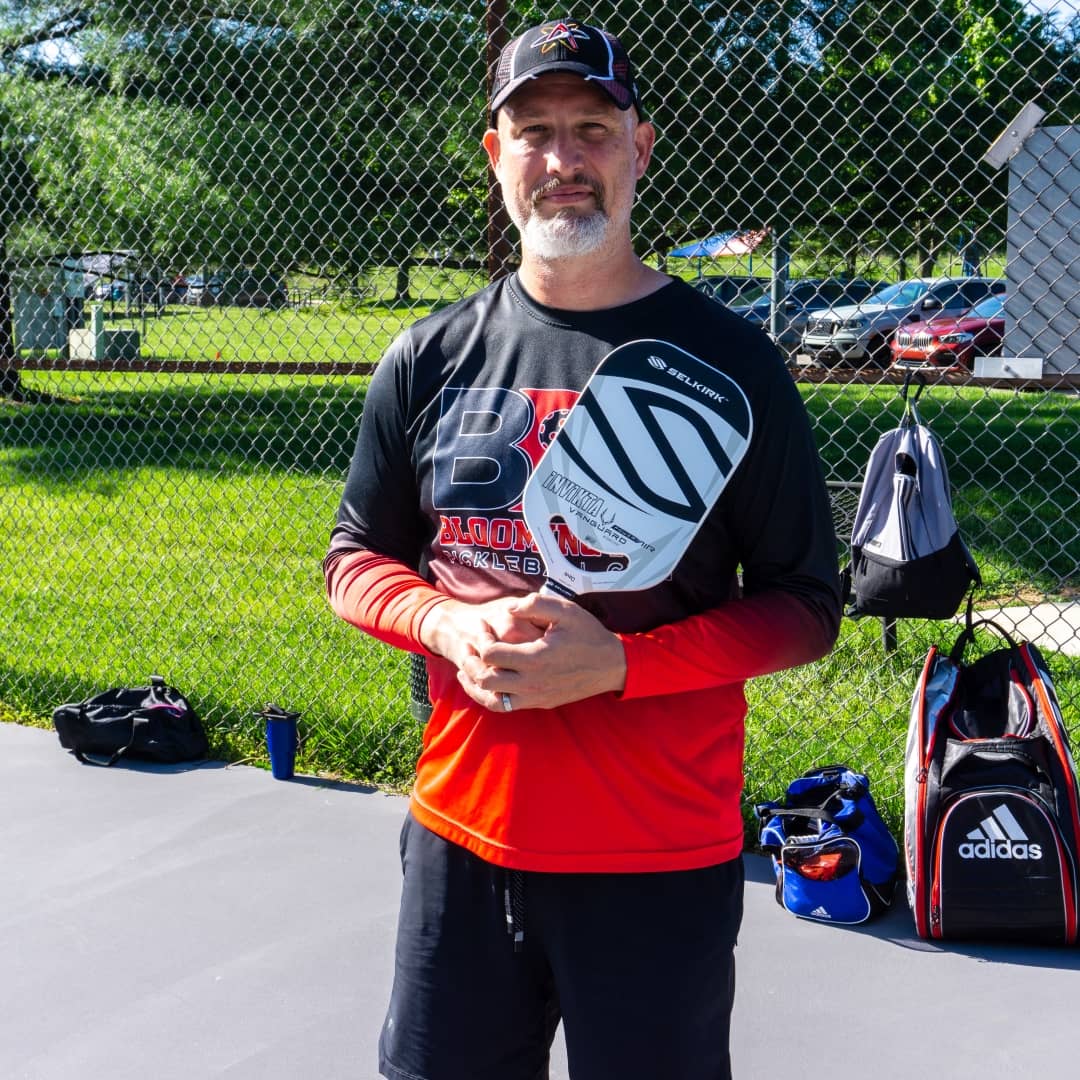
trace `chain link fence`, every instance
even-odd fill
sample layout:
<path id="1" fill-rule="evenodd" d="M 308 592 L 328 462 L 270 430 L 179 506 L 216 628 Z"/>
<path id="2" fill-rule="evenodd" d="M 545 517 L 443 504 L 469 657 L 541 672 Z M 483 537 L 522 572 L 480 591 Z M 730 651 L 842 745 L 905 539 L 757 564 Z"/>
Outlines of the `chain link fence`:
<path id="1" fill-rule="evenodd" d="M 194 698 L 222 754 L 261 759 L 257 711 L 270 700 L 302 712 L 301 768 L 390 783 L 407 783 L 422 727 L 410 708 L 408 661 L 335 621 L 323 599 L 320 566 L 364 401 L 365 376 L 399 328 L 512 268 L 515 244 L 481 155 L 486 75 L 498 46 L 520 27 L 550 14 L 530 5 L 258 0 L 237 8 L 93 0 L 62 13 L 53 5 L 0 1 L 0 575 L 0 717 L 40 722 L 59 703 L 160 672 Z M 841 549 L 865 462 L 878 436 L 899 421 L 901 380 L 914 369 L 928 382 L 919 406 L 946 449 L 959 524 L 984 572 L 979 604 L 1045 650 L 1074 736 L 1080 707 L 1077 480 L 1080 473 L 1080 10 L 1075 0 L 1037 6 L 1017 0 L 697 0 L 586 3 L 573 14 L 619 32 L 638 62 L 646 109 L 659 130 L 658 152 L 640 193 L 635 240 L 642 257 L 739 308 L 778 340 L 811 413 L 834 498 Z M 895 825 L 908 701 L 927 648 L 956 636 L 949 625 L 845 620 L 840 644 L 826 661 L 751 684 L 747 799 L 775 796 L 796 771 L 834 759 L 868 770 Z"/>

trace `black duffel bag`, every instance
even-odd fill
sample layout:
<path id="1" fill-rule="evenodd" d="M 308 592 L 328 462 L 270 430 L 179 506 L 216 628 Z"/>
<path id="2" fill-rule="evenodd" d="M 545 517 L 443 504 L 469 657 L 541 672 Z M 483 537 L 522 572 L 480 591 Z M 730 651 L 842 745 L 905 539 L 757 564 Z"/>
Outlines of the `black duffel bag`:
<path id="1" fill-rule="evenodd" d="M 176 763 L 205 757 L 210 749 L 202 724 L 188 700 L 159 676 L 151 676 L 150 686 L 110 689 L 81 702 L 64 704 L 54 711 L 53 720 L 61 745 L 83 763 L 112 766 L 123 756 L 163 763 Z M 88 755 L 103 757 L 104 761 L 92 760 Z"/>

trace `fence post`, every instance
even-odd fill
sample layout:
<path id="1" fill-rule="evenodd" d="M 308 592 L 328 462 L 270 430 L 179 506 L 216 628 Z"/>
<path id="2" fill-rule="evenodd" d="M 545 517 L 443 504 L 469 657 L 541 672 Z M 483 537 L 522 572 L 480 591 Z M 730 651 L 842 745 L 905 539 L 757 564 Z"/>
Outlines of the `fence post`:
<path id="1" fill-rule="evenodd" d="M 511 272 L 514 249 L 511 240 L 511 222 L 503 202 L 498 184 L 493 174 L 489 168 L 487 197 L 488 211 L 487 239 L 488 243 L 488 268 L 489 280 L 493 282 L 506 276 Z M 487 38 L 486 54 L 487 68 L 487 100 L 490 101 L 499 53 L 509 39 L 505 24 L 506 16 L 506 0 L 487 0 L 485 17 Z"/>

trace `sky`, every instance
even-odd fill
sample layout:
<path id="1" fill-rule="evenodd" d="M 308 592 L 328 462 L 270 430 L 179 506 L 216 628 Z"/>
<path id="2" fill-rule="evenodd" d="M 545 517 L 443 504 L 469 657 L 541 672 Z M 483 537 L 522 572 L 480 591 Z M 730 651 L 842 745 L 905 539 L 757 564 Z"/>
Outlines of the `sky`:
<path id="1" fill-rule="evenodd" d="M 1025 0 L 1026 6 L 1038 11 L 1055 14 L 1065 21 L 1073 15 L 1080 14 L 1080 0 Z"/>

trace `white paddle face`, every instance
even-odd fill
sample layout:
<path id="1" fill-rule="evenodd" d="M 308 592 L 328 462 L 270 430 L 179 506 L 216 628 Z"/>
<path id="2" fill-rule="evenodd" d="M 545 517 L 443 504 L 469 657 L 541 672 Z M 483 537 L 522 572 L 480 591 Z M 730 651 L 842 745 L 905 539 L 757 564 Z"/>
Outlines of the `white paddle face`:
<path id="1" fill-rule="evenodd" d="M 602 361 L 533 472 L 523 493 L 523 515 L 547 569 L 548 585 L 564 595 L 646 589 L 669 577 L 744 455 L 752 434 L 752 415 L 743 391 L 727 376 L 671 343 L 642 339 L 616 348 Z"/>

